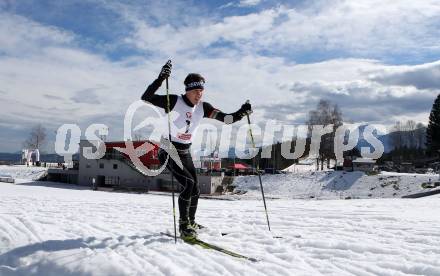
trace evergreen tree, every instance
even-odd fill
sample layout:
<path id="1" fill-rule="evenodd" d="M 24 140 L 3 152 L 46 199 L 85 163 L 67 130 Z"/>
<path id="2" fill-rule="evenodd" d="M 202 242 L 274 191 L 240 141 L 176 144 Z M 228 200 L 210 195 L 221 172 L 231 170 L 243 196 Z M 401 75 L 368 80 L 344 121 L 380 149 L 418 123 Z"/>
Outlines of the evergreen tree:
<path id="1" fill-rule="evenodd" d="M 427 130 L 426 142 L 428 149 L 432 153 L 438 153 L 440 149 L 440 94 L 439 94 L 436 99 L 434 103 L 430 114 L 428 127 Z"/>

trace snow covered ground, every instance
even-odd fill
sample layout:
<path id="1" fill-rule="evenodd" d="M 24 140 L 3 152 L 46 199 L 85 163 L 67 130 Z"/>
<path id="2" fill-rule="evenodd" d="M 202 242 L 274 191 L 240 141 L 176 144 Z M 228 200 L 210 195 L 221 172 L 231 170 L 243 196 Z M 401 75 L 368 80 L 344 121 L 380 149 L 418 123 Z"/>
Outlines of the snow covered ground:
<path id="1" fill-rule="evenodd" d="M 47 171 L 47 168 L 41 167 L 32 166 L 28 167 L 25 165 L 0 165 L 0 175 L 8 176 L 13 178 L 16 179 L 27 179 L 36 180 L 43 176 Z"/>
<path id="2" fill-rule="evenodd" d="M 423 183 L 431 183 L 440 181 L 439 175 L 417 174 L 391 173 L 386 172 L 376 175 L 367 175 L 362 172 L 324 171 L 318 172 L 307 172 L 280 174 L 272 175 L 268 174 L 262 176 L 262 180 L 265 193 L 269 196 L 280 198 L 297 198 L 306 199 L 310 198 L 323 199 L 367 198 L 396 198 L 411 194 L 433 190 L 421 187 Z M 236 190 L 248 191 L 240 198 L 256 198 L 261 197 L 259 180 L 257 176 L 244 176 L 235 178 L 233 185 L 237 186 Z"/>
<path id="3" fill-rule="evenodd" d="M 239 253 L 261 259 L 257 264 L 179 242 L 175 245 L 173 239 L 160 234 L 161 231 L 172 230 L 171 197 L 162 195 L 95 192 L 66 185 L 57 185 L 47 182 L 22 182 L 20 185 L 0 183 L 0 275 L 237 275 L 440 275 L 440 197 L 417 199 L 312 200 L 294 200 L 290 199 L 268 200 L 268 206 L 272 232 L 268 232 L 261 200 L 222 201 L 218 200 L 200 200 L 198 220 L 211 229 L 200 234 L 201 238 Z M 221 236 L 220 231 L 231 232 L 226 236 Z M 277 240 L 272 235 L 283 236 Z"/>

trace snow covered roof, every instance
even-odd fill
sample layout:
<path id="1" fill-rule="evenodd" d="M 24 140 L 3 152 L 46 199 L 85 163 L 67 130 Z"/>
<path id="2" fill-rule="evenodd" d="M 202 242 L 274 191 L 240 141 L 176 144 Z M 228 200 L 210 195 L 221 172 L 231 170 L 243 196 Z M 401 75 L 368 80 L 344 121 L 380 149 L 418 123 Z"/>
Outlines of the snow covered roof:
<path id="1" fill-rule="evenodd" d="M 316 158 L 307 158 L 299 160 L 297 165 L 308 165 L 315 164 L 316 160 Z"/>

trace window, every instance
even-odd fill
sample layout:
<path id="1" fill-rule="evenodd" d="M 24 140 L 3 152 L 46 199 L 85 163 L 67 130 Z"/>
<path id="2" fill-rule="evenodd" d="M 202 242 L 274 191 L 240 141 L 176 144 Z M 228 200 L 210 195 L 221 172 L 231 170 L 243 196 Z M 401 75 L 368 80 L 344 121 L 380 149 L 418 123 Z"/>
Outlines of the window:
<path id="1" fill-rule="evenodd" d="M 110 176 L 105 178 L 105 185 L 118 185 L 120 183 L 119 178 L 120 177 L 114 176 Z"/>
<path id="2" fill-rule="evenodd" d="M 118 169 L 118 164 L 113 164 L 113 169 Z"/>
<path id="3" fill-rule="evenodd" d="M 99 166 L 100 169 L 103 169 L 104 168 L 104 164 L 102 163 L 100 163 Z"/>

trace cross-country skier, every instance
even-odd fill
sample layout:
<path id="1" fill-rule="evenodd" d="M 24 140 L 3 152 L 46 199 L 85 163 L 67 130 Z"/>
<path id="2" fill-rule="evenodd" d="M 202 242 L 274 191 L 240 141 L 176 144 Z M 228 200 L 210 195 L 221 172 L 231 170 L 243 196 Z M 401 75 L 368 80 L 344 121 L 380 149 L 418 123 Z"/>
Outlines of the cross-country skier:
<path id="1" fill-rule="evenodd" d="M 239 110 L 231 114 L 227 114 L 215 108 L 211 104 L 202 101 L 204 90 L 205 79 L 200 74 L 194 73 L 189 73 L 184 81 L 185 89 L 185 94 L 179 95 L 169 95 L 170 107 L 170 111 L 176 112 L 176 116 L 172 117 L 171 138 L 171 142 L 177 150 L 178 154 L 183 165 L 183 170 L 170 157 L 167 164 L 167 169 L 172 170 L 174 175 L 182 187 L 178 200 L 179 211 L 180 215 L 179 222 L 179 230 L 181 238 L 186 239 L 196 238 L 197 234 L 196 230 L 203 228 L 203 226 L 195 222 L 195 218 L 200 190 L 196 172 L 190 151 L 193 135 L 202 118 L 209 118 L 218 120 L 223 122 L 229 124 L 239 121 L 247 114 L 252 112 L 251 105 L 248 103 L 243 104 Z M 163 109 L 167 112 L 167 96 L 155 94 L 162 82 L 170 76 L 172 65 L 169 60 L 162 68 L 157 79 L 150 84 L 142 96 L 141 99 Z M 165 150 L 159 149 L 159 159 L 162 165 L 166 161 L 167 153 Z"/>

